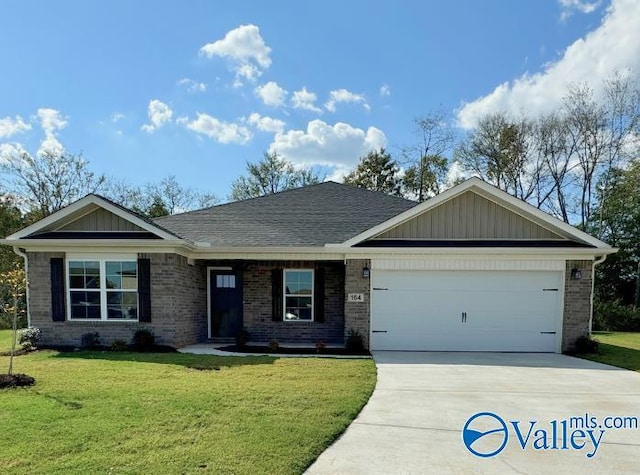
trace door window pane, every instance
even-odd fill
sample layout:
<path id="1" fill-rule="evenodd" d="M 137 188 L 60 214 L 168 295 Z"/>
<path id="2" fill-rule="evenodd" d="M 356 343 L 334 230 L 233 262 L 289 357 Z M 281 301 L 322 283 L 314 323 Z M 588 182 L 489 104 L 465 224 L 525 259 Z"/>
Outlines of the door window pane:
<path id="1" fill-rule="evenodd" d="M 217 275 L 216 278 L 216 287 L 219 288 L 235 288 L 236 284 L 235 279 L 235 275 Z"/>

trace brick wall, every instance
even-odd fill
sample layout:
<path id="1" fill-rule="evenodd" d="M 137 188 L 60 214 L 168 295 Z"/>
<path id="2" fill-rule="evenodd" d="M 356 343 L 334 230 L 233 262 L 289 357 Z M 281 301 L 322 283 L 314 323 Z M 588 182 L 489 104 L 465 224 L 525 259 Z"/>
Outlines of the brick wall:
<path id="1" fill-rule="evenodd" d="M 266 342 L 275 339 L 281 342 L 300 342 L 313 343 L 321 340 L 328 343 L 342 343 L 344 331 L 344 266 L 340 263 L 291 262 L 283 261 L 245 262 L 243 276 L 243 326 L 248 332 L 251 341 Z M 323 265 L 325 269 L 325 322 L 272 321 L 271 271 L 275 268 L 313 268 L 317 265 Z"/>
<path id="2" fill-rule="evenodd" d="M 95 331 L 99 333 L 104 344 L 111 344 L 115 339 L 130 342 L 133 335 L 138 329 L 147 328 L 154 332 L 158 343 L 178 347 L 201 341 L 206 337 L 207 326 L 206 309 L 206 279 L 205 268 L 201 265 L 189 265 L 186 258 L 175 254 L 140 254 L 139 257 L 148 257 L 151 261 L 151 288 L 152 314 L 151 323 L 104 321 L 75 321 L 53 322 L 51 318 L 51 300 L 50 259 L 54 257 L 64 257 L 64 253 L 28 253 L 31 324 L 40 328 L 43 333 L 43 344 L 79 346 L 83 334 Z"/>
<path id="3" fill-rule="evenodd" d="M 589 335 L 590 331 L 591 298 L 592 284 L 592 261 L 566 261 L 566 268 L 563 323 L 562 348 L 563 353 L 573 350 L 576 339 L 581 336 Z M 571 280 L 571 270 L 575 268 L 580 269 L 583 277 L 579 280 Z"/>
<path id="4" fill-rule="evenodd" d="M 362 269 L 365 267 L 371 268 L 370 260 L 366 259 L 358 259 L 356 260 L 347 260 L 345 272 L 345 300 L 349 293 L 360 293 L 364 294 L 364 302 L 345 302 L 345 322 L 344 329 L 346 338 L 351 330 L 357 331 L 362 336 L 366 348 L 369 348 L 370 318 L 370 278 L 362 278 Z"/>

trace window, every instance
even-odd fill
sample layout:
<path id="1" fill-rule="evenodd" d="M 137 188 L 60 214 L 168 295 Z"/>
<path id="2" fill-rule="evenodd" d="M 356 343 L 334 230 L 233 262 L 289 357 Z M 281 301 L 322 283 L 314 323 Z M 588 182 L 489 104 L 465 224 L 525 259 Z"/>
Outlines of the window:
<path id="1" fill-rule="evenodd" d="M 99 260 L 69 259 L 68 264 L 68 295 L 69 319 L 76 320 L 138 320 L 138 272 L 136 260 Z"/>
<path id="2" fill-rule="evenodd" d="M 296 269 L 294 270 L 284 270 L 284 321 L 313 321 L 313 270 L 306 270 Z"/>
<path id="3" fill-rule="evenodd" d="M 235 288 L 236 284 L 235 283 L 235 275 L 217 275 L 216 278 L 216 288 Z"/>

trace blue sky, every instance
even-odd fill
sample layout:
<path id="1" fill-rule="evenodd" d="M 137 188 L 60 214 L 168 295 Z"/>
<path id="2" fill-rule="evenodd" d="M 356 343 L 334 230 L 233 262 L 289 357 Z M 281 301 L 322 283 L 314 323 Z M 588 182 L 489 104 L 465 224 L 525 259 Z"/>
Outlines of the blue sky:
<path id="1" fill-rule="evenodd" d="M 0 54 L 0 159 L 5 160 L 23 149 L 33 154 L 44 148 L 61 148 L 86 156 L 93 169 L 140 185 L 174 174 L 181 183 L 226 198 L 231 182 L 244 172 L 246 161 L 258 161 L 266 150 L 274 150 L 298 165 L 320 166 L 328 177 L 337 177 L 349 170 L 368 149 L 386 145 L 393 155 L 416 140 L 411 120 L 430 111 L 443 110 L 461 134 L 482 114 L 499 110 L 515 113 L 540 112 L 558 103 L 568 83 L 579 81 L 599 82 L 613 71 L 640 68 L 640 3 L 635 0 L 332 1 L 312 2 L 276 1 L 217 2 L 207 1 L 59 1 L 5 0 L 0 7 L 3 29 Z"/>

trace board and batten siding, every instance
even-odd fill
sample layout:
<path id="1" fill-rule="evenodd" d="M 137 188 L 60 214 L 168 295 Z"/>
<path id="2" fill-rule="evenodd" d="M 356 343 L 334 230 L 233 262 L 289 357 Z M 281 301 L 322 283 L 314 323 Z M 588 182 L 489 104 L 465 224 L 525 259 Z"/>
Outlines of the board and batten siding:
<path id="1" fill-rule="evenodd" d="M 472 191 L 468 191 L 426 212 L 375 237 L 374 239 L 505 239 L 511 240 L 526 239 L 564 239 L 563 237 L 535 223 Z"/>
<path id="2" fill-rule="evenodd" d="M 145 231 L 145 230 L 127 220 L 120 217 L 102 208 L 99 208 L 57 229 L 57 231 L 94 231 L 117 232 L 126 232 Z"/>

